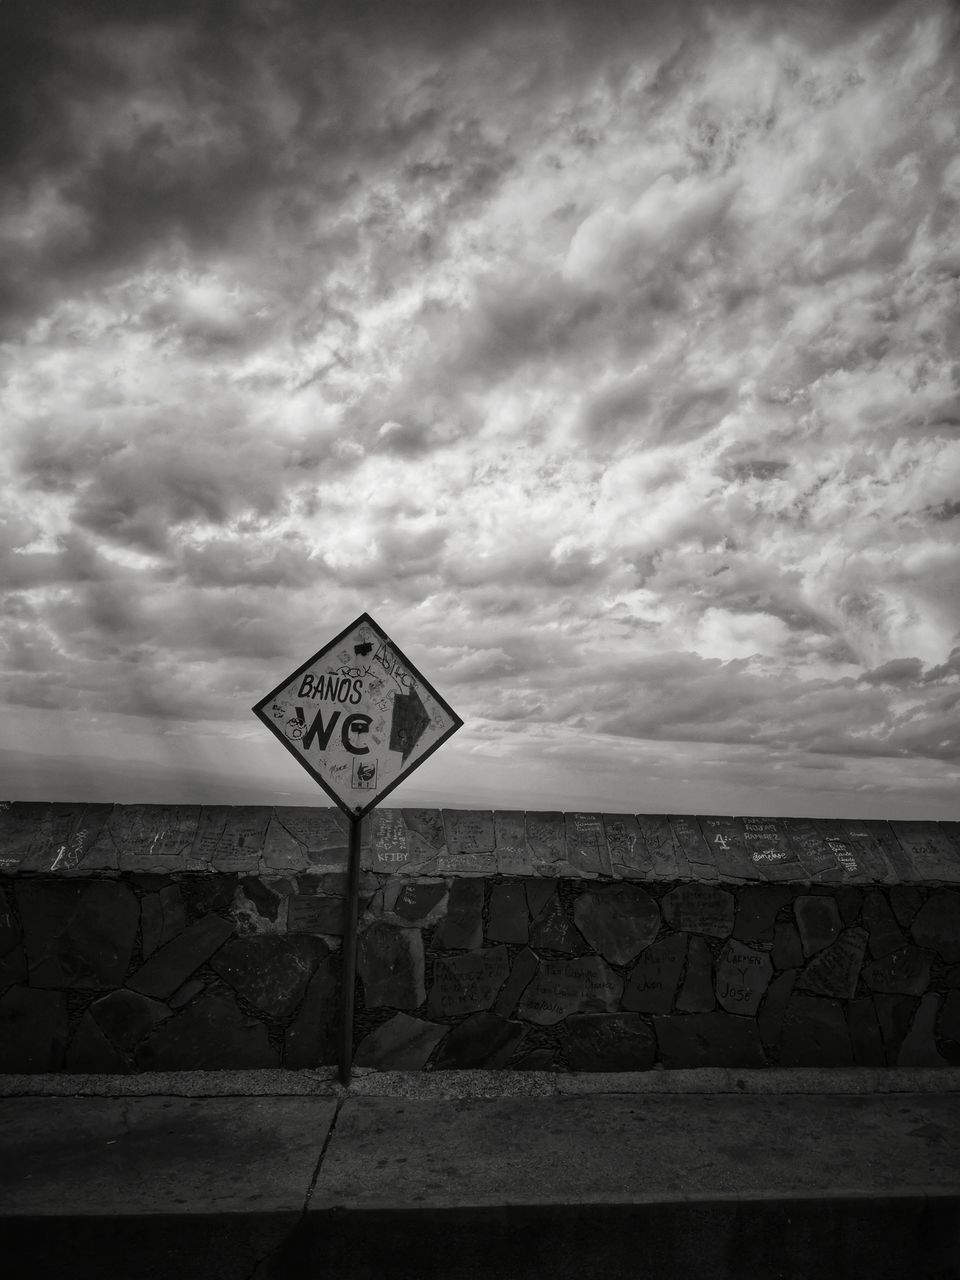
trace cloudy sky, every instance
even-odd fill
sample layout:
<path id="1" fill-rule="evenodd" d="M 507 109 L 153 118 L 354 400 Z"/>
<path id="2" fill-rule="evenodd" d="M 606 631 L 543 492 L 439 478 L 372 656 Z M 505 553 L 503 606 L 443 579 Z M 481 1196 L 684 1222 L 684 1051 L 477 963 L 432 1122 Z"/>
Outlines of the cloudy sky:
<path id="1" fill-rule="evenodd" d="M 3 0 L 0 10 L 0 487 L 0 794 L 9 799 L 290 803 L 329 802 L 251 713 L 250 706 L 362 611 L 370 612 L 466 721 L 464 726 L 389 802 L 529 808 L 960 818 L 960 12 L 948 2 L 781 4 L 387 2 Z"/>

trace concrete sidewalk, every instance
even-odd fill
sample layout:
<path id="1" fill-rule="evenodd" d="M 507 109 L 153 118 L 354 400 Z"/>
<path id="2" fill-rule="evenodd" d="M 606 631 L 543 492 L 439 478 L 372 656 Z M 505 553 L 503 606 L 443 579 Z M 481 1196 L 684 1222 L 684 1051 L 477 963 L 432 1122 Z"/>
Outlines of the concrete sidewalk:
<path id="1" fill-rule="evenodd" d="M 358 1073 L 345 1091 L 329 1071 L 213 1073 L 120 1077 L 0 1077 L 0 1256 L 30 1272 L 137 1280 L 300 1276 L 444 1278 L 472 1277 L 734 1277 L 738 1280 L 835 1276 L 960 1279 L 960 1070 L 742 1071 L 707 1070 L 611 1076 L 497 1072 Z"/>

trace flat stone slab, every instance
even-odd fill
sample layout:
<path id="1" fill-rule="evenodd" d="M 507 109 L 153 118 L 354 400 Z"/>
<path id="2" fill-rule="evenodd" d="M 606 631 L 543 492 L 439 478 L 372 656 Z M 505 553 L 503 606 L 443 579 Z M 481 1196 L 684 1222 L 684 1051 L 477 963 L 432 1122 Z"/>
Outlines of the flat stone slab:
<path id="1" fill-rule="evenodd" d="M 723 948 L 717 964 L 716 991 L 718 1002 L 729 1013 L 754 1017 L 773 975 L 773 966 L 769 954 L 731 938 Z"/>
<path id="2" fill-rule="evenodd" d="M 506 946 L 500 945 L 449 956 L 437 957 L 433 964 L 432 980 L 427 998 L 427 1013 L 429 1017 L 451 1018 L 483 1010 L 490 1010 L 510 971 L 510 963 Z"/>
<path id="3" fill-rule="evenodd" d="M 734 928 L 735 900 L 731 891 L 710 885 L 686 884 L 671 890 L 662 898 L 661 906 L 665 919 L 677 930 L 723 938 L 728 937 Z"/>
<path id="4" fill-rule="evenodd" d="M 520 1018 L 542 1025 L 553 1025 L 572 1013 L 587 1012 L 608 1012 L 616 1010 L 623 988 L 623 979 L 611 969 L 599 956 L 587 956 L 577 959 L 542 962 L 539 971 L 524 991 L 517 1013 Z"/>
<path id="5" fill-rule="evenodd" d="M 913 918 L 910 928 L 914 941 L 921 947 L 933 949 L 948 963 L 960 962 L 960 891 L 942 888 L 934 891 Z"/>
<path id="6" fill-rule="evenodd" d="M 88 1097 L 80 1099 L 39 1097 L 0 1099 L 0 1214 L 48 1217 L 63 1214 L 65 1204 L 75 1216 L 175 1215 L 183 1217 L 213 1213 L 284 1212 L 297 1215 L 303 1208 L 322 1145 L 335 1115 L 336 1099 L 317 1097 L 276 1098 Z"/>
<path id="7" fill-rule="evenodd" d="M 395 1070 L 415 1071 L 423 1068 L 436 1046 L 448 1032 L 449 1028 L 399 1012 L 365 1037 L 357 1047 L 353 1060 L 355 1066 Z"/>
<path id="8" fill-rule="evenodd" d="M 635 885 L 624 884 L 619 886 L 604 885 L 581 893 L 574 903 L 574 922 L 592 948 L 611 963 L 622 965 L 630 963 L 642 950 L 654 941 L 660 926 L 660 912 L 656 902 L 645 890 Z"/>
<path id="9" fill-rule="evenodd" d="M 955 1095 L 711 1095 L 707 1106 L 684 1094 L 586 1096 L 429 1100 L 366 1097 L 345 1099 L 308 1208 L 308 1217 L 334 1208 L 369 1209 L 439 1209 L 472 1206 L 623 1204 L 697 1198 L 821 1196 L 827 1186 L 833 1195 L 921 1195 L 931 1187 L 960 1188 L 960 1099 Z"/>

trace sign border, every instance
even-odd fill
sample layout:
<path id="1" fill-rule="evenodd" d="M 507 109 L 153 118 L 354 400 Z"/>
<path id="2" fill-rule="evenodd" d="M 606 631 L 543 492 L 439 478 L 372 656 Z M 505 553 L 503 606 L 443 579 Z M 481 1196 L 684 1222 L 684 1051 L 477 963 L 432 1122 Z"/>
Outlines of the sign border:
<path id="1" fill-rule="evenodd" d="M 373 618 L 366 611 L 352 622 L 253 706 L 251 710 L 320 786 L 350 820 L 359 821 L 373 809 L 397 786 L 413 773 L 417 767 L 444 743 L 464 722 Z M 393 781 L 370 802 L 363 807 L 349 808 L 302 754 L 288 739 L 275 722 L 263 713 L 262 708 L 273 699 L 323 655 L 332 649 L 362 622 L 368 624 L 395 653 L 418 681 L 429 688 L 431 696 L 451 718 L 454 723 L 417 760 L 416 764 Z"/>

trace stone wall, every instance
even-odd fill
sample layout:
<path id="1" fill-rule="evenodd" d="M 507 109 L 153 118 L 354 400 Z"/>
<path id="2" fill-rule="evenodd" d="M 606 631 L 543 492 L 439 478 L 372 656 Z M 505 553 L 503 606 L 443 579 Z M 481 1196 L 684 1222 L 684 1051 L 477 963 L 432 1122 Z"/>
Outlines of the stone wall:
<path id="1" fill-rule="evenodd" d="M 384 809 L 364 823 L 354 1062 L 385 1069 L 500 1067 L 563 1070 L 628 1070 L 693 1066 L 960 1065 L 960 889 L 958 824 L 850 822 L 649 815 L 548 814 Z M 345 823 L 336 810 L 7 804 L 0 810 L 0 1071 L 130 1071 L 314 1066 L 335 1062 L 347 855 Z"/>

